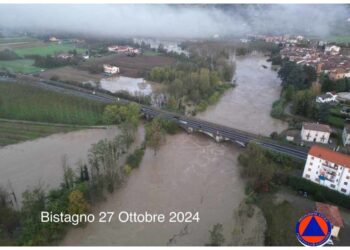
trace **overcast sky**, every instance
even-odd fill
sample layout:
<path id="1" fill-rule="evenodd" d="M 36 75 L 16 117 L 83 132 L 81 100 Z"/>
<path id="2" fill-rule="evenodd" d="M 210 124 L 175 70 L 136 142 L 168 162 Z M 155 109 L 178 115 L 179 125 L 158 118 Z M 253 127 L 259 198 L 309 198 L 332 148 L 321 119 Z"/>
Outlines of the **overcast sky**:
<path id="1" fill-rule="evenodd" d="M 313 35 L 328 35 L 334 27 L 334 23 L 340 21 L 346 24 L 346 20 L 349 16 L 347 6 L 341 5 L 247 5 L 240 7 L 220 7 L 212 5 L 143 5 L 138 4 L 128 5 L 100 5 L 96 4 L 92 5 L 20 5 L 0 5 L 0 25 L 9 28 L 18 28 L 32 30 L 51 30 L 77 32 L 82 32 L 95 35 L 122 36 L 147 36 L 192 38 L 211 37 L 215 34 L 224 35 L 239 35 L 249 33 L 278 31 L 283 32 L 298 31 L 299 29 Z"/>

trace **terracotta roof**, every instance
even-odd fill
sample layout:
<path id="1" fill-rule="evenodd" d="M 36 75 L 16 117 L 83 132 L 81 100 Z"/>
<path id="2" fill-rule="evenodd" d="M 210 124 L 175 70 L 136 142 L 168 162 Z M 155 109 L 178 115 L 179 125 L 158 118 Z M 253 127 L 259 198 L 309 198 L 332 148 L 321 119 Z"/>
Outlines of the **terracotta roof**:
<path id="1" fill-rule="evenodd" d="M 316 202 L 316 208 L 318 212 L 319 212 L 328 218 L 332 224 L 333 225 L 339 227 L 344 227 L 343 219 L 342 218 L 339 211 L 338 207 L 332 205 L 319 202 Z"/>
<path id="2" fill-rule="evenodd" d="M 303 128 L 307 130 L 313 130 L 318 131 L 327 132 L 331 133 L 331 129 L 329 125 L 327 125 L 316 123 L 308 123 L 304 122 L 303 124 Z"/>
<path id="3" fill-rule="evenodd" d="M 345 167 L 350 168 L 350 156 L 340 153 L 318 145 L 313 145 L 310 149 L 308 153 L 310 155 L 326 160 Z"/>

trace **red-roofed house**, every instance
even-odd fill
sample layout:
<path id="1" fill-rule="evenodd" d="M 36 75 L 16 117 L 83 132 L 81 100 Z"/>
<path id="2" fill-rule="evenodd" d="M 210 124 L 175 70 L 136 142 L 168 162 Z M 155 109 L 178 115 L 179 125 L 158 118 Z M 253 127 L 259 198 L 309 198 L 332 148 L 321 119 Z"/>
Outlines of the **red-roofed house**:
<path id="1" fill-rule="evenodd" d="M 340 228 L 344 227 L 344 223 L 339 210 L 337 206 L 334 206 L 332 205 L 319 202 L 316 202 L 316 210 L 320 213 L 324 215 L 331 223 L 332 224 L 332 228 L 331 235 L 334 237 L 338 237 L 338 236 L 340 229 Z"/>
<path id="2" fill-rule="evenodd" d="M 350 195 L 350 156 L 340 153 L 318 145 L 313 145 L 308 153 L 308 157 L 304 169 L 303 174 L 303 178 L 307 179 L 318 184 L 322 185 L 346 195 Z"/>

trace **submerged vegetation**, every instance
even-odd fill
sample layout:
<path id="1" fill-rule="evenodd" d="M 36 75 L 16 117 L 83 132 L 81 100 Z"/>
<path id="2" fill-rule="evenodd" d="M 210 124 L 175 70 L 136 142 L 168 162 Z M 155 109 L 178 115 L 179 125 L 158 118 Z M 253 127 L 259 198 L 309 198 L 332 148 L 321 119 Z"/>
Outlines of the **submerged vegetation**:
<path id="1" fill-rule="evenodd" d="M 44 137 L 54 133 L 58 133 L 67 132 L 79 129 L 79 127 L 73 126 L 60 126 L 53 124 L 45 124 L 29 123 L 25 123 L 17 121 L 4 120 L 0 120 L 0 146 L 3 146 L 20 142 L 28 140 L 32 140 L 40 137 Z"/>
<path id="2" fill-rule="evenodd" d="M 114 192 L 125 181 L 126 175 L 130 172 L 129 165 L 133 168 L 138 167 L 143 156 L 143 148 L 137 150 L 127 158 L 127 165 L 123 165 L 121 161 L 121 156 L 126 155 L 133 141 L 136 131 L 134 128 L 138 126 L 138 111 L 135 106 L 130 105 L 124 107 L 128 110 L 134 110 L 135 112 L 122 113 L 122 106 L 118 110 L 107 106 L 106 110 L 113 110 L 123 118 L 119 121 L 112 121 L 113 124 L 118 123 L 122 133 L 111 140 L 104 139 L 91 146 L 88 155 L 88 161 L 78 163 L 75 167 L 69 166 L 65 158 L 62 165 L 64 173 L 61 186 L 50 190 L 46 190 L 41 186 L 35 187 L 23 193 L 23 202 L 19 206 L 14 192 L 6 190 L 0 187 L 0 245 L 52 245 L 57 243 L 65 234 L 70 225 L 80 226 L 84 223 L 45 222 L 41 222 L 41 212 L 46 211 L 54 214 L 58 214 L 62 213 L 72 215 L 79 215 L 91 212 L 91 206 L 97 202 L 105 199 L 105 194 Z"/>

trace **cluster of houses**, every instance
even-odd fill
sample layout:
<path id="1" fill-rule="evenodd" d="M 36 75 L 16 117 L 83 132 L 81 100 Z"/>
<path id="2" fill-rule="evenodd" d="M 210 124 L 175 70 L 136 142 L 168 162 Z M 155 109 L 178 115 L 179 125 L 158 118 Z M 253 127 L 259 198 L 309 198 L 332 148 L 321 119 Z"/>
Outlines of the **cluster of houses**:
<path id="1" fill-rule="evenodd" d="M 315 68 L 318 74 L 325 73 L 329 75 L 330 79 L 335 80 L 347 77 L 350 77 L 350 58 L 341 54 L 341 47 L 334 45 L 327 45 L 324 41 L 315 42 L 311 42 L 300 35 L 298 36 L 285 35 L 277 36 L 255 35 L 251 35 L 246 39 L 240 39 L 244 43 L 253 40 L 262 40 L 266 42 L 278 44 L 283 47 L 280 52 L 281 58 L 287 58 L 291 61 L 295 62 L 299 64 L 311 66 Z"/>
<path id="2" fill-rule="evenodd" d="M 140 50 L 139 49 L 128 46 L 126 46 L 112 45 L 108 47 L 108 51 L 110 52 L 119 53 L 123 53 L 129 55 L 136 55 L 140 54 Z"/>
<path id="3" fill-rule="evenodd" d="M 341 54 L 341 48 L 337 46 L 333 45 L 328 45 L 324 46 L 324 51 L 320 47 L 315 44 L 311 45 L 308 47 L 300 47 L 294 44 L 287 44 L 280 52 L 281 58 L 287 58 L 291 61 L 295 62 L 298 64 L 311 66 L 316 69 L 317 74 L 324 73 L 328 74 L 330 79 L 335 80 L 341 79 L 346 77 L 350 77 L 350 58 Z"/>
<path id="4" fill-rule="evenodd" d="M 307 142 L 311 142 L 323 144 L 329 144 L 330 142 L 330 138 L 332 131 L 332 130 L 330 126 L 325 124 L 315 123 L 304 122 L 302 125 L 301 134 L 300 133 L 301 140 Z M 344 146 L 346 146 L 350 145 L 350 124 L 348 124 L 344 126 L 342 134 L 342 141 Z M 291 138 L 292 141 L 295 138 Z"/>
<path id="5" fill-rule="evenodd" d="M 308 180 L 348 196 L 350 196 L 350 156 L 330 149 L 320 144 L 329 144 L 330 136 L 332 131 L 330 126 L 324 124 L 314 123 L 309 123 L 305 122 L 302 126 L 301 135 L 301 139 L 304 141 L 318 143 L 312 145 L 309 151 L 303 172 L 302 177 Z M 331 236 L 337 239 L 340 229 L 344 227 L 344 223 L 340 213 L 338 207 L 328 204 L 316 202 L 316 210 L 326 216 L 331 221 L 332 227 Z M 350 145 L 350 125 L 343 128 L 343 141 L 344 145 Z"/>
<path id="6" fill-rule="evenodd" d="M 305 40 L 305 38 L 304 37 L 300 35 L 296 36 L 287 34 L 283 35 L 277 36 L 257 35 L 249 35 L 247 40 L 262 40 L 266 42 L 278 44 L 287 45 L 292 44 L 296 44 L 301 42 Z"/>
<path id="7" fill-rule="evenodd" d="M 324 124 L 303 122 L 301 133 L 301 141 L 317 143 L 312 145 L 308 153 L 307 161 L 306 162 L 303 173 L 303 178 L 307 179 L 311 181 L 350 196 L 350 156 L 330 149 L 320 144 L 328 144 L 330 141 L 330 137 L 332 130 L 330 126 Z M 350 145 L 350 125 L 346 125 L 343 130 L 342 137 L 344 145 Z"/>

